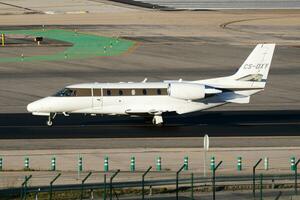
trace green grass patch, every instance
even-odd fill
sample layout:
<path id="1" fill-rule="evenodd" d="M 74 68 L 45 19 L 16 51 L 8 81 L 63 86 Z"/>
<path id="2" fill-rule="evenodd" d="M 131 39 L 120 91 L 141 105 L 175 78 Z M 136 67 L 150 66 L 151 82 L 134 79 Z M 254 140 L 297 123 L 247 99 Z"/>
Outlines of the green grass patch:
<path id="1" fill-rule="evenodd" d="M 119 55 L 129 50 L 134 44 L 134 42 L 127 40 L 115 38 L 105 37 L 94 35 L 82 33 L 78 33 L 74 31 L 65 30 L 57 29 L 36 30 L 14 30 L 0 31 L 0 33 L 8 34 L 20 34 L 34 36 L 38 36 L 46 38 L 68 42 L 73 44 L 73 46 L 67 48 L 63 51 L 54 54 L 48 55 L 41 55 L 26 57 L 26 53 L 24 50 L 24 58 L 21 57 L 21 55 L 17 57 L 8 57 L 0 58 L 0 62 L 15 62 L 38 61 L 50 61 L 70 59 L 82 59 L 100 56 L 112 56 Z M 21 48 L 27 48 L 25 47 L 18 47 Z M 38 46 L 35 48 L 39 48 Z"/>

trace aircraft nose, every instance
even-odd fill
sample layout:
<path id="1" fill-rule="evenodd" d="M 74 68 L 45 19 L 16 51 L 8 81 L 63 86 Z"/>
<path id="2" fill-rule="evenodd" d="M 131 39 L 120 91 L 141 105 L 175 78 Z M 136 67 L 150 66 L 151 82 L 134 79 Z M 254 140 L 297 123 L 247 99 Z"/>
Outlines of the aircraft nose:
<path id="1" fill-rule="evenodd" d="M 28 104 L 27 107 L 27 111 L 32 113 L 35 112 L 50 112 L 52 108 L 51 103 L 51 98 L 50 100 L 47 96 L 46 98 L 43 98 Z"/>
<path id="2" fill-rule="evenodd" d="M 43 99 L 38 100 L 31 103 L 27 105 L 27 108 L 28 112 L 40 112 L 44 110 L 45 104 L 45 99 L 47 98 L 43 98 Z"/>
<path id="3" fill-rule="evenodd" d="M 30 112 L 34 112 L 38 110 L 38 106 L 39 107 L 37 102 L 31 102 L 33 103 L 29 103 L 27 106 L 27 111 Z"/>

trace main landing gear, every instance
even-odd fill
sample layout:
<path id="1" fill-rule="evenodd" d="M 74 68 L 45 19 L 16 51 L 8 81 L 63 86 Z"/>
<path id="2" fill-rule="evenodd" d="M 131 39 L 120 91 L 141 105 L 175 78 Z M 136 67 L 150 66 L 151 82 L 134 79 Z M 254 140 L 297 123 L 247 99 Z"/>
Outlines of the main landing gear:
<path id="1" fill-rule="evenodd" d="M 162 116 L 158 115 L 155 115 L 152 120 L 152 123 L 157 126 L 163 126 L 163 120 Z"/>
<path id="2" fill-rule="evenodd" d="M 52 126 L 53 125 L 53 121 L 51 121 L 55 118 L 56 114 L 57 113 L 50 113 L 50 114 L 46 123 L 47 123 L 48 126 Z"/>

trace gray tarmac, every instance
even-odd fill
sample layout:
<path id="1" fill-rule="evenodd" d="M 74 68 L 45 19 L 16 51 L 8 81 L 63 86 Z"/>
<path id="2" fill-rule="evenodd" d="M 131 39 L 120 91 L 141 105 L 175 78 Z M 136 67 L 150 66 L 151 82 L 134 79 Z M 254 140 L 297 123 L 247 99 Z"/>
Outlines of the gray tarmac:
<path id="1" fill-rule="evenodd" d="M 0 63 L 0 85 L 5 87 L 0 88 L 0 113 L 21 113 L 26 112 L 26 105 L 31 102 L 40 98 L 53 94 L 58 90 L 67 85 L 76 83 L 89 82 L 108 82 L 131 81 L 141 81 L 146 77 L 151 81 L 172 80 L 181 78 L 185 80 L 195 80 L 229 75 L 233 74 L 251 52 L 255 45 L 249 44 L 232 45 L 230 41 L 219 38 L 197 37 L 170 37 L 162 36 L 148 37 L 135 36 L 131 37 L 125 37 L 138 42 L 135 50 L 122 56 L 106 57 L 99 57 L 81 60 L 77 60 L 7 63 Z M 296 110 L 300 108 L 300 83 L 299 85 L 300 72 L 298 55 L 300 54 L 300 48 L 297 46 L 285 45 L 277 45 L 266 89 L 265 91 L 251 98 L 251 103 L 246 105 L 232 104 L 216 108 L 215 110 Z M 9 48 L 0 48 L 0 57 L 5 56 L 18 56 L 22 54 L 26 55 L 52 53 L 50 52 L 61 51 L 64 47 L 42 47 L 38 49 L 31 47 L 21 48 L 11 47 Z M 94 33 L 100 32 L 104 27 L 107 32 L 106 26 L 82 26 L 81 32 L 93 30 Z M 110 32 L 115 29 L 120 29 L 120 26 L 109 27 Z M 124 29 L 129 29 L 129 26 L 123 26 Z"/>
<path id="2" fill-rule="evenodd" d="M 273 168 L 289 171 L 291 154 L 298 155 L 299 139 L 300 79 L 299 57 L 300 53 L 299 42 L 299 16 L 297 11 L 251 13 L 242 11 L 233 14 L 217 12 L 210 16 L 210 12 L 164 13 L 157 11 L 128 13 L 123 16 L 118 12 L 105 15 L 100 11 L 100 15 L 62 15 L 58 14 L 48 15 L 2 15 L 1 29 L 30 28 L 41 27 L 41 23 L 46 23 L 47 28 L 63 28 L 101 35 L 118 36 L 137 42 L 135 50 L 121 56 L 109 57 L 99 57 L 81 60 L 46 61 L 38 62 L 0 63 L 0 145 L 1 155 L 5 155 L 5 169 L 22 169 L 25 154 L 31 156 L 33 169 L 49 169 L 50 156 L 57 155 L 59 160 L 68 157 L 61 170 L 76 170 L 77 155 L 82 152 L 85 156 L 86 170 L 99 170 L 103 165 L 99 164 L 105 155 L 111 155 L 112 167 L 116 169 L 128 170 L 128 156 L 134 152 L 141 161 L 140 170 L 152 164 L 158 152 L 165 158 L 164 165 L 174 174 L 185 155 L 189 152 L 191 160 L 198 160 L 194 164 L 199 169 L 202 152 L 203 134 L 211 135 L 211 147 L 219 157 L 232 164 L 225 165 L 225 169 L 235 170 L 236 157 L 242 155 L 249 170 L 258 159 L 267 156 L 275 163 Z M 278 44 L 275 53 L 266 90 L 251 99 L 251 104 L 243 105 L 232 104 L 216 108 L 196 116 L 168 119 L 168 124 L 164 127 L 154 127 L 139 118 L 108 117 L 72 116 L 68 118 L 58 116 L 53 127 L 45 127 L 45 118 L 32 116 L 26 112 L 26 106 L 29 102 L 52 94 L 66 85 L 84 82 L 95 82 L 141 81 L 146 77 L 151 81 L 173 79 L 195 80 L 230 75 L 241 65 L 258 42 L 274 42 Z M 58 51 L 62 51 L 65 47 L 12 48 L 0 48 L 0 57 L 12 56 L 46 54 Z M 22 182 L 25 171 L 16 171 L 17 180 Z M 15 178 L 1 184 L 15 184 Z M 50 175 L 45 175 L 48 185 Z M 258 22 L 250 20 L 259 17 Z M 10 26 L 23 24 L 23 27 Z M 238 111 L 234 114 L 227 111 Z M 240 199 L 241 194 L 235 199 Z M 262 21 L 267 18 L 271 20 Z"/>
<path id="3" fill-rule="evenodd" d="M 174 148 L 202 145 L 197 141 L 186 137 L 196 138 L 205 134 L 216 137 L 255 136 L 254 140 L 226 138 L 224 144 L 222 139 L 213 140 L 216 147 L 231 147 L 232 144 L 243 147 L 255 146 L 259 147 L 298 146 L 300 97 L 299 38 L 297 22 L 298 13 L 294 11 L 274 12 L 248 12 L 244 15 L 239 12 L 212 13 L 212 22 L 201 20 L 212 12 L 200 13 L 182 13 L 182 19 L 187 20 L 187 16 L 196 17 L 200 24 L 196 24 L 192 21 L 186 24 L 180 24 L 178 13 L 171 12 L 170 15 L 177 18 L 176 23 L 167 21 L 160 24 L 157 20 L 144 22 L 148 15 L 153 17 L 160 15 L 168 16 L 169 13 L 130 13 L 139 17 L 134 19 L 142 19 L 131 23 L 105 21 L 103 24 L 90 24 L 94 16 L 85 15 L 80 18 L 85 25 L 68 25 L 69 21 L 59 21 L 59 25 L 47 25 L 47 28 L 61 28 L 102 35 L 113 36 L 117 35 L 136 42 L 135 49 L 121 56 L 107 57 L 98 57 L 80 60 L 73 60 L 33 62 L 5 63 L 0 63 L 0 124 L 0 135 L 4 149 L 29 149 L 33 148 L 44 149 L 70 149 L 77 148 L 81 149 L 94 148 L 100 145 L 104 147 L 120 148 L 128 146 L 144 148 L 145 144 L 143 139 L 125 139 L 129 138 L 154 138 L 147 140 L 149 147 L 176 147 Z M 216 108 L 199 115 L 185 118 L 170 119 L 166 127 L 158 128 L 146 123 L 143 119 L 138 118 L 86 117 L 72 116 L 68 118 L 60 116 L 56 118 L 54 127 L 45 127 L 45 118 L 32 116 L 26 113 L 26 105 L 31 102 L 54 93 L 61 88 L 70 84 L 86 82 L 96 82 L 142 81 L 146 77 L 151 81 L 172 80 L 181 78 L 185 80 L 193 80 L 225 76 L 233 74 L 259 42 L 275 42 L 277 45 L 266 89 L 265 91 L 251 98 L 251 103 L 246 105 L 236 104 L 230 104 Z M 62 51 L 65 47 L 45 47 L 37 48 L 31 47 L 21 48 L 12 47 L 8 48 L 0 48 L 0 57 L 11 56 L 45 54 L 58 51 Z M 40 28 L 40 25 L 32 26 L 4 26 L 0 29 L 13 29 Z M 60 16 L 54 15 L 49 16 L 49 20 L 54 24 Z M 19 16 L 12 16 L 10 21 L 7 16 L 5 23 L 10 23 Z M 258 136 L 271 136 L 268 142 L 257 137 Z M 38 16 L 32 15 L 33 24 L 37 23 Z M 168 137 L 172 140 L 161 140 L 157 137 Z M 238 111 L 234 115 L 223 111 Z M 262 19 L 256 21 L 250 20 L 258 16 Z M 69 143 L 70 139 L 75 139 L 76 143 Z M 266 18 L 270 19 L 272 23 L 262 20 Z M 224 20 L 214 21 L 222 16 Z M 111 140 L 103 138 L 124 138 Z M 272 137 L 276 136 L 284 136 L 279 139 Z M 246 20 L 246 22 L 236 22 L 240 20 Z M 289 140 L 292 135 L 295 140 Z M 286 12 L 290 18 L 286 19 Z M 64 18 L 71 18 L 67 14 Z M 247 113 L 240 113 L 244 109 Z M 283 27 L 282 20 L 286 23 Z"/>
<path id="4" fill-rule="evenodd" d="M 208 9 L 217 9 L 215 10 L 224 9 L 287 9 L 291 8 L 298 9 L 300 8 L 300 1 L 296 1 L 286 0 L 285 1 L 279 0 L 267 0 L 269 1 L 261 0 L 256 0 L 252 1 L 248 0 L 230 1 L 226 0 L 214 0 L 210 1 L 204 0 L 194 0 L 186 2 L 187 1 L 177 0 L 141 0 L 143 1 L 136 0 L 139 2 L 147 3 L 152 5 L 155 6 L 160 6 L 164 8 L 181 9 L 195 10 Z"/>
<path id="5" fill-rule="evenodd" d="M 90 139 L 86 138 L 68 139 L 19 139 L 4 139 L 0 140 L 0 150 L 27 150 L 72 149 L 96 149 L 101 147 L 103 149 L 125 149 L 129 147 L 133 149 L 142 148 L 199 148 L 199 149 L 203 148 L 203 137 L 184 137 L 152 138 L 109 138 L 111 139 L 103 138 L 96 138 Z M 266 147 L 264 148 L 285 147 L 298 147 L 300 142 L 300 137 L 298 136 L 287 137 L 281 136 L 276 137 L 210 137 L 210 144 L 211 148 L 259 148 Z"/>
<path id="6" fill-rule="evenodd" d="M 89 138 L 91 142 L 95 138 L 157 138 L 178 137 L 173 143 L 163 143 L 162 146 L 167 147 L 174 145 L 177 147 L 186 147 L 187 143 L 182 144 L 180 138 L 187 137 L 202 137 L 206 134 L 213 137 L 236 137 L 283 136 L 288 139 L 291 136 L 298 136 L 300 128 L 300 116 L 299 111 L 288 111 L 280 110 L 278 111 L 204 111 L 192 115 L 168 116 L 164 116 L 165 124 L 163 127 L 155 127 L 149 120 L 139 117 L 134 118 L 126 116 L 119 117 L 113 116 L 103 116 L 73 115 L 66 117 L 60 115 L 55 118 L 53 127 L 48 127 L 45 123 L 48 117 L 31 116 L 31 114 L 0 114 L 0 139 L 46 139 L 73 139 L 77 138 L 84 139 Z M 69 148 L 73 145 L 74 148 L 87 148 L 98 143 L 89 143 L 87 139 L 82 143 L 78 139 L 78 146 L 71 143 L 65 144 Z M 53 144 L 43 146 L 50 148 L 60 145 L 65 146 L 57 140 L 52 140 Z M 123 145 L 136 146 L 134 141 L 129 140 Z M 285 145 L 291 144 L 297 147 L 297 142 L 286 140 Z M 10 148 L 9 144 L 12 144 L 16 148 L 20 148 L 18 144 L 10 143 L 7 145 L 4 143 L 5 148 Z M 148 140 L 149 145 L 160 145 L 154 140 Z M 258 146 L 265 145 L 273 145 L 270 143 L 257 143 Z M 121 140 L 113 140 L 116 142 L 116 148 L 118 148 Z M 250 145 L 245 139 L 242 145 Z M 28 140 L 28 148 L 32 142 Z M 143 145 L 142 139 L 141 140 L 139 145 Z M 230 146 L 230 138 L 227 145 Z M 275 146 L 280 145 L 278 142 Z"/>

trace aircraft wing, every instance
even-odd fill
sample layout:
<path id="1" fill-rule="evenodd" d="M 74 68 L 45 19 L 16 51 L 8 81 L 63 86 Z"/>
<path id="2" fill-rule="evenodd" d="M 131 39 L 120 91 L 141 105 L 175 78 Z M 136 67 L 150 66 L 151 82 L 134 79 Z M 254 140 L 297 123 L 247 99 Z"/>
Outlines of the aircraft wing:
<path id="1" fill-rule="evenodd" d="M 158 110 L 152 109 L 148 110 L 144 109 L 128 109 L 125 111 L 127 114 L 134 115 L 153 115 L 162 114 L 163 112 Z"/>

